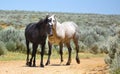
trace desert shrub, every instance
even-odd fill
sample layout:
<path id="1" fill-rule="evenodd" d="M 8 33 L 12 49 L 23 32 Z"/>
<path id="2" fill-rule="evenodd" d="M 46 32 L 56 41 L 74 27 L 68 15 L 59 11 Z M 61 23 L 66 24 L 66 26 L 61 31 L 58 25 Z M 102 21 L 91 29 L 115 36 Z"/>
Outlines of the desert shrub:
<path id="1" fill-rule="evenodd" d="M 101 51 L 102 52 L 108 54 L 108 45 L 106 43 L 102 42 L 99 47 L 99 48 Z"/>
<path id="2" fill-rule="evenodd" d="M 6 44 L 6 48 L 10 51 L 16 51 L 16 47 L 17 49 L 16 44 L 16 43 L 12 41 L 8 41 Z"/>
<path id="3" fill-rule="evenodd" d="M 108 32 L 107 34 L 108 30 L 107 32 L 108 29 L 104 27 L 101 27 L 96 25 L 93 29 L 94 29 L 94 30 L 97 34 L 105 37 L 108 36 Z"/>
<path id="4" fill-rule="evenodd" d="M 87 46 L 80 41 L 79 44 L 79 52 L 86 52 L 87 50 Z"/>
<path id="5" fill-rule="evenodd" d="M 6 46 L 6 48 L 10 51 L 14 51 L 25 50 L 25 42 L 24 31 L 22 30 L 18 30 L 13 27 L 9 27 L 0 31 L 0 40 L 3 41 Z"/>
<path id="6" fill-rule="evenodd" d="M 120 38 L 118 33 L 117 35 L 113 37 L 109 37 L 108 40 L 109 45 L 108 50 L 108 54 L 106 58 L 105 57 L 105 62 L 109 65 L 110 69 L 110 73 L 113 74 L 119 74 L 120 72 L 120 49 L 119 51 L 120 47 Z"/>
<path id="7" fill-rule="evenodd" d="M 108 56 L 110 55 L 107 55 L 104 60 L 107 65 L 108 63 L 109 67 L 112 63 L 112 59 Z"/>
<path id="8" fill-rule="evenodd" d="M 112 57 L 112 64 L 110 66 L 110 70 L 112 74 L 119 74 L 120 72 L 120 49 L 119 51 L 120 47 L 120 46 L 119 46 L 114 54 L 114 60 Z"/>
<path id="9" fill-rule="evenodd" d="M 18 33 L 16 29 L 12 27 L 8 27 L 8 28 L 2 30 L 0 33 L 1 37 L 0 35 L 0 40 L 2 40 L 4 42 L 13 41 L 17 40 L 18 37 Z"/>
<path id="10" fill-rule="evenodd" d="M 99 52 L 99 48 L 97 44 L 93 44 L 90 49 L 90 52 L 94 54 L 100 53 Z"/>
<path id="11" fill-rule="evenodd" d="M 4 43 L 1 41 L 0 42 L 0 55 L 3 55 L 7 53 L 7 50 Z"/>
<path id="12" fill-rule="evenodd" d="M 110 70 L 112 71 L 109 71 L 113 74 L 119 74 L 120 72 L 120 54 L 116 53 L 115 54 L 115 59 L 113 59 L 111 65 L 110 66 Z M 120 53 L 120 52 L 119 51 L 119 53 Z"/>
<path id="13" fill-rule="evenodd" d="M 26 53 L 26 47 L 24 39 L 23 41 L 17 41 L 16 44 L 16 49 L 19 51 L 23 51 L 21 52 Z"/>
<path id="14" fill-rule="evenodd" d="M 2 30 L 3 29 L 0 25 L 0 30 Z"/>

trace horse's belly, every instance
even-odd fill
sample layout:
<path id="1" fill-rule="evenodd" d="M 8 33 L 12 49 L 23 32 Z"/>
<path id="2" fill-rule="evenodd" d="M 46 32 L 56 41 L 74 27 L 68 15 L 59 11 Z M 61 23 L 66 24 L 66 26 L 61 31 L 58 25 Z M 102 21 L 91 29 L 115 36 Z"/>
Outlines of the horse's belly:
<path id="1" fill-rule="evenodd" d="M 60 45 L 59 44 L 61 40 L 55 37 L 48 37 L 49 42 L 56 45 Z"/>

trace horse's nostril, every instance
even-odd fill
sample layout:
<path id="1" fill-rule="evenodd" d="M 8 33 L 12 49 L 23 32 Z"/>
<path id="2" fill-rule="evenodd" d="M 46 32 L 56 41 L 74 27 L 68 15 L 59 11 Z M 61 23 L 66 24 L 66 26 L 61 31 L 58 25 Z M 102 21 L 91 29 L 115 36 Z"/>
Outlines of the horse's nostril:
<path id="1" fill-rule="evenodd" d="M 53 34 L 50 34 L 50 36 L 53 36 Z"/>
<path id="2" fill-rule="evenodd" d="M 50 31 L 49 36 L 53 36 L 53 33 L 51 32 Z"/>

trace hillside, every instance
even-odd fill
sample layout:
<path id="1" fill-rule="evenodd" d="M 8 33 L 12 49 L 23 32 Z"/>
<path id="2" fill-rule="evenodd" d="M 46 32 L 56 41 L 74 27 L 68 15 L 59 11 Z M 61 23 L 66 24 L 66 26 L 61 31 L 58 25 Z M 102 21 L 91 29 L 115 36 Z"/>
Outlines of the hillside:
<path id="1" fill-rule="evenodd" d="M 40 19 L 45 17 L 47 13 L 48 14 L 55 14 L 57 18 L 57 19 L 59 22 L 70 21 L 74 21 L 79 27 L 79 29 L 81 33 L 80 44 L 82 49 L 89 49 L 93 48 L 97 46 L 97 49 L 104 49 L 106 47 L 108 48 L 109 47 L 104 45 L 105 41 L 106 43 L 110 37 L 114 37 L 115 36 L 119 33 L 120 29 L 120 15 L 111 15 L 95 14 L 89 14 L 67 13 L 50 12 L 42 12 L 26 11 L 18 11 L 16 10 L 12 11 L 8 11 L 0 10 L 0 27 L 3 28 L 8 28 L 6 27 L 11 26 L 18 30 L 22 30 L 24 31 L 25 26 L 30 23 L 32 22 L 36 22 L 40 20 Z M 100 46 L 98 45 L 101 44 Z"/>
<path id="2" fill-rule="evenodd" d="M 21 26 L 23 26 L 31 22 L 35 22 L 44 17 L 45 17 L 46 14 L 56 14 L 57 16 L 58 21 L 62 22 L 67 21 L 72 21 L 76 22 L 79 26 L 93 26 L 97 25 L 106 27 L 107 26 L 114 25 L 112 24 L 120 25 L 120 20 L 119 22 L 120 18 L 120 15 L 110 15 L 94 14 L 84 14 L 66 13 L 50 12 L 42 12 L 26 11 L 18 11 L 16 10 L 12 11 L 8 11 L 0 10 L 0 23 L 2 24 L 6 23 L 6 25 Z"/>

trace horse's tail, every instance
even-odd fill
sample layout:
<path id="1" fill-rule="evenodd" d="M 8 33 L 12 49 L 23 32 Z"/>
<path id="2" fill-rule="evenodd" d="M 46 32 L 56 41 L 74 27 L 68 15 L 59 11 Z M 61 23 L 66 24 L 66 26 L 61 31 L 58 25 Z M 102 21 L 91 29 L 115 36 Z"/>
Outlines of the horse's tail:
<path id="1" fill-rule="evenodd" d="M 26 25 L 26 29 L 27 29 L 34 23 L 28 23 L 30 24 Z"/>
<path id="2" fill-rule="evenodd" d="M 78 29 L 75 34 L 78 39 L 79 41 L 80 39 L 80 37 L 81 33 L 79 29 Z"/>
<path id="3" fill-rule="evenodd" d="M 80 35 L 81 33 L 79 27 L 75 22 L 74 25 L 76 30 L 76 34 L 80 39 Z"/>
<path id="4" fill-rule="evenodd" d="M 74 26 L 77 33 L 80 33 L 80 31 L 79 27 L 76 23 L 72 22 L 71 22 L 73 26 Z"/>

